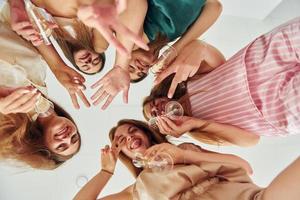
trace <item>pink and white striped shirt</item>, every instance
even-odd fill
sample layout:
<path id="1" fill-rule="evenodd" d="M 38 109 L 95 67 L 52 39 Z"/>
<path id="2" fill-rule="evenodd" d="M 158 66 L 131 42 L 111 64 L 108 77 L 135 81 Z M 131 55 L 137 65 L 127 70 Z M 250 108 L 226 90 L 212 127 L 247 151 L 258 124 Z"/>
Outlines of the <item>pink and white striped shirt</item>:
<path id="1" fill-rule="evenodd" d="M 206 75 L 200 79 L 188 82 L 188 93 L 191 94 L 198 90 L 203 90 L 190 96 L 191 109 L 193 116 L 203 119 L 216 121 L 222 123 L 234 125 L 259 135 L 274 136 L 300 133 L 300 17 L 278 27 L 272 31 L 259 37 L 232 57 L 224 64 Z"/>

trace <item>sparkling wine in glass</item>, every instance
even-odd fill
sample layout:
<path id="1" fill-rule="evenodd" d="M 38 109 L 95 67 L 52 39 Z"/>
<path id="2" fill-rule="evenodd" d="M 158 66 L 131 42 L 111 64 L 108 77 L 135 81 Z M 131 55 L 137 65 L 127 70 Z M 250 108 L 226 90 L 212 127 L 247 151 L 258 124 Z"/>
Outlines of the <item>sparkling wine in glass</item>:
<path id="1" fill-rule="evenodd" d="M 30 0 L 26 0 L 24 1 L 25 3 L 26 9 L 31 21 L 32 22 L 34 26 L 39 32 L 43 40 L 46 45 L 50 45 L 51 43 L 50 39 L 48 38 L 51 36 L 52 32 L 52 30 L 49 25 L 47 18 L 50 18 L 49 14 L 47 14 L 45 10 L 41 8 L 34 6 Z"/>
<path id="2" fill-rule="evenodd" d="M 167 114 L 162 115 L 174 120 L 176 118 L 184 115 L 184 110 L 182 106 L 179 102 L 175 101 L 169 101 L 165 106 L 165 113 Z M 155 129 L 158 129 L 157 122 L 157 117 L 152 117 L 148 122 L 149 126 Z"/>
<path id="3" fill-rule="evenodd" d="M 150 68 L 150 71 L 154 74 L 156 74 L 162 71 L 167 67 L 165 66 L 171 62 L 173 61 L 168 59 L 169 56 L 174 55 L 175 55 L 174 59 L 177 55 L 177 53 L 175 49 L 175 48 L 169 45 L 168 45 L 161 50 L 163 52 L 159 57 L 155 64 Z M 168 63 L 166 62 L 168 61 Z"/>
<path id="4" fill-rule="evenodd" d="M 135 154 L 135 157 L 132 162 L 133 162 L 133 165 L 138 168 L 145 168 L 150 169 L 155 172 L 159 172 L 172 169 L 174 165 L 173 159 L 172 158 L 169 154 L 164 152 L 160 152 L 153 157 L 148 159 L 142 156 L 142 154 L 138 153 Z"/>

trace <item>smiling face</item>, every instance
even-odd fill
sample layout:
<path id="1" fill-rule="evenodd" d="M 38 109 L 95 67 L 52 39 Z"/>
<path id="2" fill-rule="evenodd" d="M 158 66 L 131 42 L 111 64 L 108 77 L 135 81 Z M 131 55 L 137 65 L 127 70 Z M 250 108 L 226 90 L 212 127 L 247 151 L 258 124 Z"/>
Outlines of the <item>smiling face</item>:
<path id="1" fill-rule="evenodd" d="M 145 64 L 138 60 L 132 60 L 129 65 L 129 70 L 130 80 L 132 81 L 140 79 L 143 77 L 146 77 L 148 75 L 149 67 L 150 66 L 145 65 Z"/>
<path id="2" fill-rule="evenodd" d="M 63 117 L 56 116 L 51 119 L 47 124 L 48 125 L 43 127 L 44 135 L 44 141 L 45 145 L 49 148 L 49 150 L 57 154 L 64 156 L 68 156 L 73 154 L 77 152 L 80 146 L 80 136 L 74 123 L 68 119 Z"/>
<path id="3" fill-rule="evenodd" d="M 144 110 L 145 116 L 149 119 L 153 117 L 161 116 L 161 115 L 165 114 L 165 105 L 171 100 L 165 97 L 161 97 L 163 98 L 157 98 L 154 100 L 149 102 L 144 105 Z"/>
<path id="4" fill-rule="evenodd" d="M 103 63 L 102 65 L 103 59 L 102 61 L 102 56 L 95 52 L 84 49 L 82 49 L 77 51 L 73 54 L 75 62 L 80 71 L 81 71 L 87 74 L 93 74 L 98 72 L 101 70 Z"/>
<path id="5" fill-rule="evenodd" d="M 142 154 L 150 147 L 150 143 L 149 139 L 145 133 L 134 125 L 130 124 L 123 124 L 116 129 L 114 137 L 117 138 L 121 136 L 125 137 L 125 144 L 122 146 L 121 151 L 127 156 L 132 159 L 134 159 L 136 153 L 140 153 Z"/>

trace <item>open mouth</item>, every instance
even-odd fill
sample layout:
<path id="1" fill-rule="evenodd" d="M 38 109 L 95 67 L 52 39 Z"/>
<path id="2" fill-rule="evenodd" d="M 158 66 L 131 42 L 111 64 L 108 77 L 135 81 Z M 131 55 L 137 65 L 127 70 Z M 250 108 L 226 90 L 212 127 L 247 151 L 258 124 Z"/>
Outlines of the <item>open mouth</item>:
<path id="1" fill-rule="evenodd" d="M 142 144 L 142 140 L 138 138 L 133 138 L 131 143 L 130 144 L 130 149 L 133 150 L 139 148 Z"/>
<path id="2" fill-rule="evenodd" d="M 63 127 L 59 132 L 54 135 L 54 137 L 65 138 L 71 131 L 71 127 L 70 127 L 66 125 L 66 126 Z"/>

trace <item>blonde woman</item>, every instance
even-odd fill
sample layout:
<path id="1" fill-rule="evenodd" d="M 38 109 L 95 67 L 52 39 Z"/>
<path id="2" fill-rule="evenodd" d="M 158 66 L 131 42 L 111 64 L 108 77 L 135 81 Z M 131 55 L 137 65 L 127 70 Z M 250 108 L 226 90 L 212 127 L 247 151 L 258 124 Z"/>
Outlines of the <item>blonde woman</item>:
<path id="1" fill-rule="evenodd" d="M 47 65 L 37 51 L 31 44 L 20 37 L 11 29 L 4 12 L 0 12 L 0 76 L 1 74 L 0 84 L 0 160 L 13 160 L 37 169 L 54 169 L 69 159 L 79 151 L 81 143 L 80 135 L 75 123 L 69 114 L 63 109 L 47 98 L 47 88 L 45 82 Z M 42 98 L 49 103 L 50 107 L 46 110 L 39 106 Z"/>
<path id="2" fill-rule="evenodd" d="M 127 187 L 123 191 L 100 198 L 98 200 L 116 200 L 120 199 L 125 200 L 129 199 L 154 200 L 160 199 L 171 200 L 192 200 L 196 199 L 211 200 L 227 199 L 234 200 L 280 200 L 282 199 L 297 200 L 300 194 L 296 185 L 299 183 L 300 173 L 297 171 L 300 166 L 300 159 L 298 159 L 285 170 L 266 188 L 261 188 L 253 183 L 247 173 L 251 169 L 246 161 L 234 155 L 223 154 L 207 151 L 193 144 L 182 144 L 177 147 L 168 143 L 162 143 L 166 140 L 160 135 L 147 128 L 147 124 L 134 120 L 121 120 L 118 125 L 110 131 L 110 137 L 113 142 L 111 149 L 108 145 L 102 150 L 101 157 L 101 171 L 90 180 L 77 194 L 73 200 L 96 200 L 98 196 L 114 173 L 116 162 L 119 157 L 136 178 L 135 183 Z M 173 159 L 175 165 L 172 169 L 161 172 L 155 172 L 148 169 L 138 169 L 133 166 L 132 161 L 136 152 L 143 154 L 146 157 L 150 158 L 163 152 L 169 154 Z"/>

